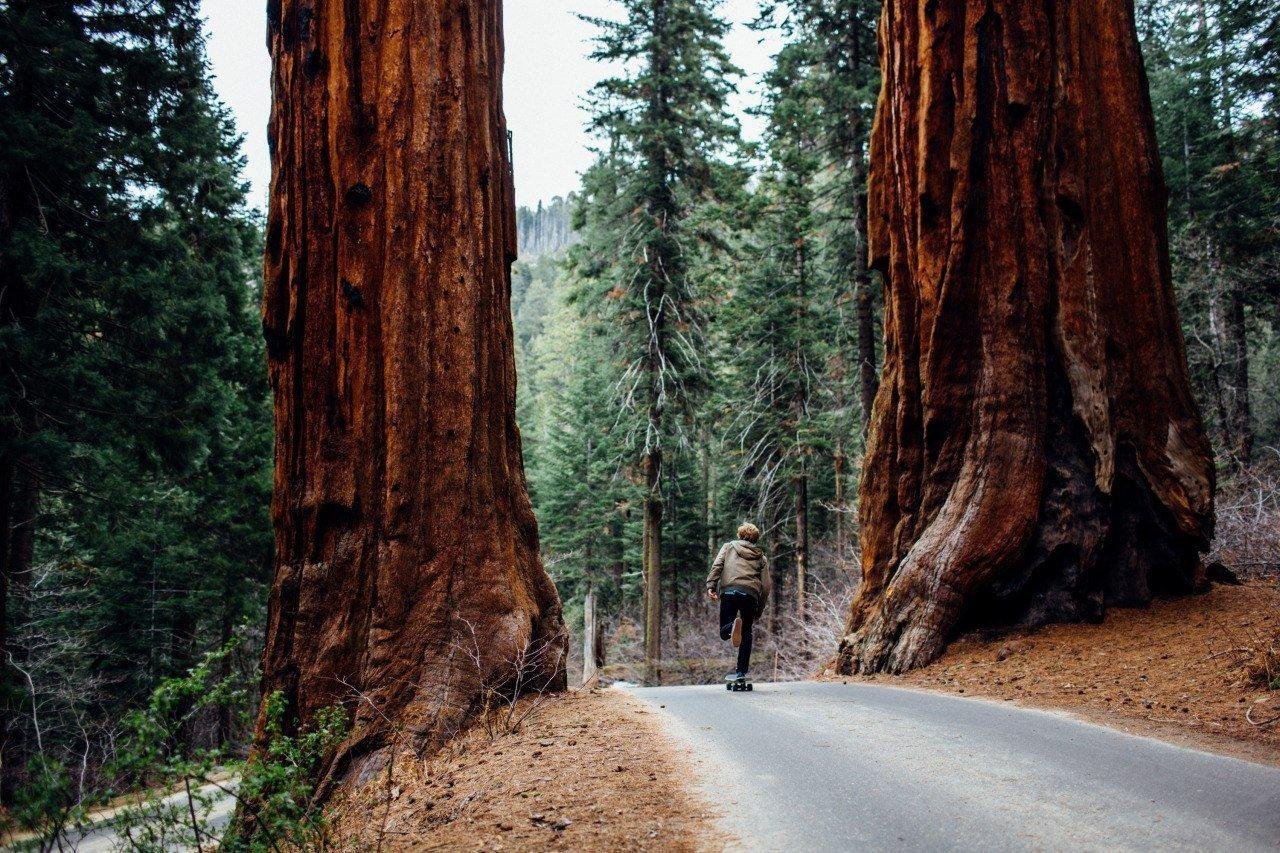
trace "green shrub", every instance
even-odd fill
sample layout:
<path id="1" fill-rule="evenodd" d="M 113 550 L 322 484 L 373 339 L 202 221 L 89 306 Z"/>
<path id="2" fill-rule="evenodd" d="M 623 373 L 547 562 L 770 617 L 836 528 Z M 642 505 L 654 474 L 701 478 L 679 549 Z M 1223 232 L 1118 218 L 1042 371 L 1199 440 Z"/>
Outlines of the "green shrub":
<path id="1" fill-rule="evenodd" d="M 243 769 L 238 795 L 242 808 L 240 818 L 222 842 L 222 849 L 230 851 L 255 851 L 288 847 L 315 847 L 323 839 L 325 828 L 323 815 L 313 802 L 316 780 L 324 762 L 344 739 L 348 730 L 347 714 L 340 705 L 320 710 L 308 728 L 292 738 L 284 734 L 282 726 L 286 708 L 284 696 L 278 692 L 268 696 L 265 705 L 265 744 Z"/>
<path id="2" fill-rule="evenodd" d="M 118 846 L 140 852 L 215 847 L 227 851 L 260 851 L 320 847 L 325 830 L 322 811 L 313 804 L 316 776 L 348 731 L 347 713 L 340 707 L 322 709 L 307 728 L 292 736 L 284 733 L 286 702 L 282 693 L 271 694 L 265 701 L 264 734 L 258 751 L 247 761 L 237 761 L 224 749 L 191 749 L 183 730 L 197 715 L 217 707 L 235 707 L 247 714 L 250 687 L 242 678 L 217 679 L 220 662 L 235 649 L 235 643 L 208 655 L 184 676 L 163 681 L 151 694 L 146 707 L 126 716 L 114 756 L 103 771 L 115 784 L 82 799 L 67 767 L 37 755 L 28 769 L 31 782 L 22 788 L 9 818 L 19 830 L 34 835 L 28 843 L 45 851 L 77 838 L 77 831 L 100 823 L 116 833 Z M 126 800 L 106 822 L 94 821 L 89 809 L 107 804 L 114 796 Z"/>

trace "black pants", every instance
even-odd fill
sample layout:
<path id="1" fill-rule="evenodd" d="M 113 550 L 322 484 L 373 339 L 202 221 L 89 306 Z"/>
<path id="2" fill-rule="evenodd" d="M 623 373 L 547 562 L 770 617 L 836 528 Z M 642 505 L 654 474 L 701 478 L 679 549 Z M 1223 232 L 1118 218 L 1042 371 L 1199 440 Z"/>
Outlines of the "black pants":
<path id="1" fill-rule="evenodd" d="M 757 615 L 757 600 L 749 594 L 736 590 L 727 590 L 721 594 L 720 605 L 720 634 L 723 640 L 730 640 L 735 618 L 741 616 L 743 623 L 742 642 L 738 649 L 737 672 L 745 675 L 749 669 L 753 638 L 753 625 Z"/>

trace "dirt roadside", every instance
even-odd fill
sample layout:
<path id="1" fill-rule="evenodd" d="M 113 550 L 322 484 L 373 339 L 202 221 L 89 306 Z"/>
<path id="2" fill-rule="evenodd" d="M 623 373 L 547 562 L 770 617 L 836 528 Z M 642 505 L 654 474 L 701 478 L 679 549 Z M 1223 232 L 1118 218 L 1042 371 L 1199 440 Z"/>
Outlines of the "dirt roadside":
<path id="1" fill-rule="evenodd" d="M 1091 722 L 1259 762 L 1280 765 L 1280 691 L 1269 690 L 1248 671 L 1276 640 L 1280 624 L 1280 586 L 1274 581 L 1252 581 L 1242 586 L 1215 586 L 1204 595 L 1155 602 L 1149 609 L 1113 609 L 1100 625 L 1057 625 L 995 638 L 961 637 L 935 664 L 903 676 L 872 676 L 867 681 L 1008 701 L 1028 707 L 1064 711 Z"/>
<path id="2" fill-rule="evenodd" d="M 685 784 L 690 775 L 679 750 L 655 724 L 651 711 L 619 689 L 573 691 L 563 697 L 524 701 L 515 714 L 531 712 L 517 731 L 509 732 L 505 716 L 495 718 L 492 734 L 481 724 L 429 761 L 399 756 L 390 779 L 384 774 L 330 809 L 332 834 L 339 850 L 635 850 L 690 851 L 723 849 L 728 839 L 715 828 L 713 809 Z"/>
<path id="3" fill-rule="evenodd" d="M 719 850 L 734 843 L 715 828 L 716 810 L 691 788 L 684 749 L 667 738 L 643 704 L 623 691 L 606 689 L 524 701 L 515 714 L 532 713 L 515 732 L 499 716 L 489 730 L 480 724 L 430 761 L 398 756 L 392 775 L 375 779 L 332 809 L 332 837 L 340 850 Z M 865 681 L 1013 702 L 1026 707 L 1063 711 L 1090 722 L 1259 762 L 1280 765 L 1280 723 L 1254 724 L 1280 716 L 1280 691 L 1266 690 L 1247 671 L 1275 635 L 1280 607 L 1280 584 L 1255 581 L 1240 587 L 1216 586 L 1204 595 L 1158 602 L 1144 610 L 1115 609 L 1099 625 L 1062 625 L 992 637 L 964 636 L 934 665 L 902 677 L 874 676 Z"/>

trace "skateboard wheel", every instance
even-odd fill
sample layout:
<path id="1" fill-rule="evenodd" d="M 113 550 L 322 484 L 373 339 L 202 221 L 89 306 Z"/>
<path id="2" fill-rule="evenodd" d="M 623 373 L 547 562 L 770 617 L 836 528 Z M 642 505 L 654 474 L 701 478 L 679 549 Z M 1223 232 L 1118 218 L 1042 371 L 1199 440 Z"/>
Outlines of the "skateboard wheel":
<path id="1" fill-rule="evenodd" d="M 748 692 L 752 692 L 753 690 L 753 684 L 747 684 L 745 688 Z"/>

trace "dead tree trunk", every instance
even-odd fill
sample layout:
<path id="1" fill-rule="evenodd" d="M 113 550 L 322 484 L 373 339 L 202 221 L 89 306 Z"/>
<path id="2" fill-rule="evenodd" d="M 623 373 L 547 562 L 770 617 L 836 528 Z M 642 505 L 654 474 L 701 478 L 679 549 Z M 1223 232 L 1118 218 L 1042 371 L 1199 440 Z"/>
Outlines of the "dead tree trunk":
<path id="1" fill-rule="evenodd" d="M 929 662 L 960 625 L 1098 619 L 1107 604 L 1141 605 L 1157 594 L 1193 590 L 1204 578 L 1199 556 L 1213 532 L 1214 468 L 1201 418 L 1193 399 L 1170 280 L 1165 219 L 1165 192 L 1131 3 L 1110 0 L 1049 4 L 1010 0 L 970 0 L 921 6 L 888 0 L 881 23 L 883 86 L 872 142 L 870 257 L 886 281 L 886 360 L 873 417 L 861 501 L 863 579 L 838 658 L 844 671 L 899 671 Z"/>
<path id="2" fill-rule="evenodd" d="M 647 489 L 643 517 L 644 644 L 645 656 L 644 676 L 646 684 L 657 684 L 661 681 L 662 563 L 661 559 L 663 502 L 660 476 L 662 455 L 660 449 L 653 448 L 644 456 L 644 464 Z"/>
<path id="3" fill-rule="evenodd" d="M 1225 295 L 1227 300 L 1225 322 L 1228 373 L 1230 381 L 1231 410 L 1236 438 L 1234 452 L 1238 466 L 1246 466 L 1252 461 L 1254 441 L 1249 383 L 1249 361 L 1246 324 L 1244 312 L 1244 295 L 1237 284 L 1232 284 Z"/>
<path id="4" fill-rule="evenodd" d="M 681 576 L 680 565 L 678 561 L 673 561 L 666 569 L 664 573 L 668 576 L 669 584 L 667 595 L 668 618 L 670 622 L 670 641 L 673 648 L 678 648 L 680 641 L 680 632 Z M 664 518 L 673 519 L 677 517 L 677 509 L 674 490 L 665 497 Z"/>
<path id="5" fill-rule="evenodd" d="M 598 678 L 599 670 L 604 664 L 603 626 L 598 617 L 598 606 L 597 597 L 594 586 L 589 587 L 584 600 L 583 655 L 583 673 L 582 684 L 587 684 Z"/>
<path id="6" fill-rule="evenodd" d="M 1225 447 L 1232 464 L 1239 469 L 1251 461 L 1254 442 L 1249 387 L 1249 362 L 1244 314 L 1243 296 L 1237 283 L 1226 281 L 1222 266 L 1215 253 L 1210 256 L 1210 320 L 1211 344 L 1214 350 L 1214 382 Z"/>
<path id="7" fill-rule="evenodd" d="M 273 175 L 266 243 L 264 323 L 275 402 L 275 497 L 276 561 L 263 662 L 263 695 L 279 691 L 286 697 L 288 728 L 304 725 L 322 707 L 347 702 L 355 714 L 352 734 L 329 766 L 328 783 L 339 782 L 406 732 L 419 747 L 444 738 L 482 692 L 564 687 L 567 639 L 557 592 L 539 562 L 537 525 L 527 496 L 514 410 L 515 382 L 509 272 L 516 248 L 512 183 L 501 95 L 503 60 L 501 3 L 491 0 L 424 0 L 411 6 L 384 1 L 281 0 L 270 3 L 268 40 L 273 62 Z"/>
<path id="8" fill-rule="evenodd" d="M 772 573 L 773 587 L 769 599 L 770 610 L 768 628 L 770 634 L 777 637 L 782 629 L 782 602 L 785 596 L 787 575 L 784 571 L 775 570 L 779 563 L 777 556 L 779 552 L 777 531 L 778 527 L 773 516 L 773 501 L 767 501 L 762 508 L 767 507 L 762 514 L 762 533 L 760 545 L 767 559 L 773 558 L 772 566 L 776 568 Z"/>
<path id="9" fill-rule="evenodd" d="M 1209 304 L 1208 308 L 1209 330 L 1207 347 L 1209 351 L 1210 359 L 1208 375 L 1209 390 L 1218 429 L 1218 437 L 1221 447 L 1229 449 L 1232 445 L 1232 421 L 1228 414 L 1224 392 L 1224 360 L 1218 327 L 1221 322 L 1221 311 L 1219 305 L 1219 297 L 1211 281 L 1208 291 Z"/>
<path id="10" fill-rule="evenodd" d="M 796 579 L 795 596 L 795 607 L 797 618 L 802 621 L 806 619 L 809 563 L 809 508 L 808 479 L 807 475 L 802 474 L 795 479 L 795 575 Z"/>
<path id="11" fill-rule="evenodd" d="M 623 581 L 626 571 L 626 544 L 624 539 L 625 521 L 630 515 L 629 504 L 624 502 L 615 505 L 615 512 L 607 524 L 607 532 L 612 559 L 612 575 L 614 588 L 618 590 L 618 609 L 623 609 L 625 605 L 624 585 Z"/>
<path id="12" fill-rule="evenodd" d="M 845 482 L 847 462 L 843 432 L 836 437 L 833 459 L 836 561 L 839 567 L 843 567 L 846 550 L 846 512 Z M 842 398 L 837 407 L 843 409 Z M 843 397 L 842 390 L 839 396 Z"/>
<path id="13" fill-rule="evenodd" d="M 806 354 L 801 346 L 793 351 L 791 369 L 795 378 L 794 397 L 792 403 L 797 471 L 794 477 L 795 565 L 795 610 L 797 618 L 802 622 L 805 618 L 807 602 L 809 559 L 809 544 L 808 525 L 809 521 L 808 466 L 812 449 L 802 438 L 802 431 L 808 412 L 808 382 L 804 377 L 807 369 Z M 808 317 L 808 254 L 805 240 L 796 241 L 794 260 L 796 273 L 795 310 L 795 325 L 802 341 Z"/>

